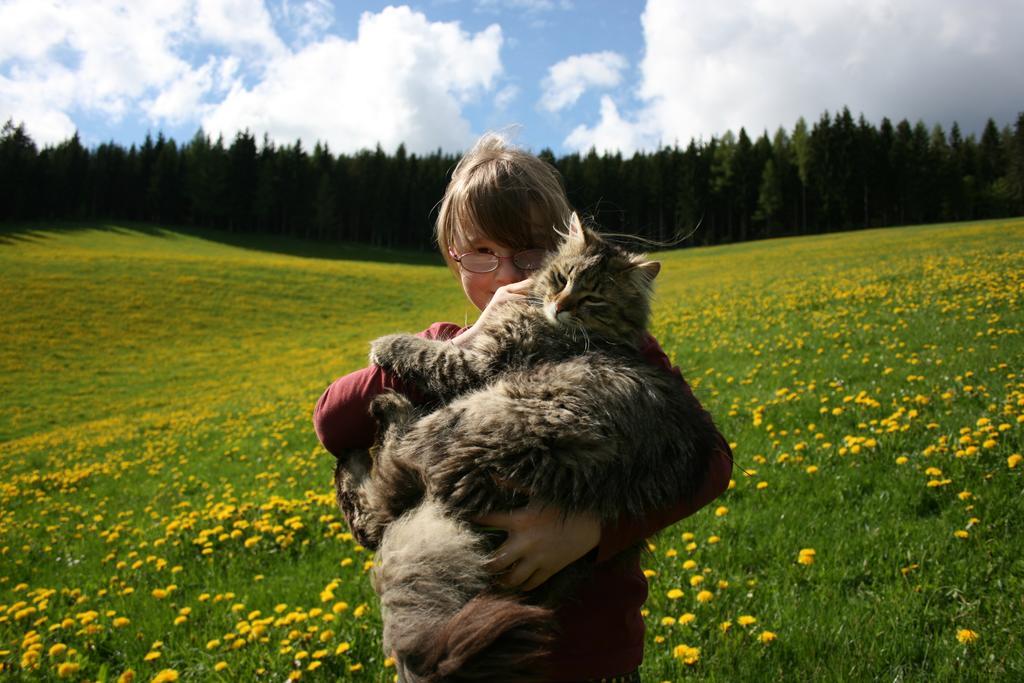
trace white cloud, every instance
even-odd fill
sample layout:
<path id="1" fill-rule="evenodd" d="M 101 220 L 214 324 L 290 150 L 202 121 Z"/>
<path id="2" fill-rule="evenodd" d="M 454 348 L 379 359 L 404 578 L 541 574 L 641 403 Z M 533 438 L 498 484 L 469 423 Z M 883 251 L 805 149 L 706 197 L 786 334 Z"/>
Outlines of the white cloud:
<path id="1" fill-rule="evenodd" d="M 989 115 L 1008 122 L 1021 107 L 1020 95 L 1024 90 L 1024 42 L 1018 38 L 1024 10 L 1016 0 L 998 0 L 970 4 L 954 0 L 837 0 L 829 3 L 816 0 L 740 0 L 724 3 L 666 0 L 649 0 L 642 18 L 646 46 L 637 94 L 640 105 L 622 113 L 602 107 L 602 119 L 592 127 L 578 127 L 564 144 L 575 147 L 599 140 L 609 149 L 641 143 L 646 148 L 715 135 L 745 127 L 753 135 L 782 125 L 790 129 L 800 115 L 815 120 L 825 109 L 833 112 L 845 105 L 876 123 L 883 116 L 948 124 L 957 119 L 966 130 L 977 129 Z"/>
<path id="2" fill-rule="evenodd" d="M 494 107 L 498 110 L 506 110 L 512 102 L 517 98 L 520 93 L 519 87 L 515 85 L 508 85 L 500 90 L 494 97 Z"/>
<path id="3" fill-rule="evenodd" d="M 0 97 L 0 116 L 24 120 L 29 133 L 43 144 L 66 138 L 74 129 L 70 113 L 77 108 L 97 112 L 117 121 L 147 92 L 177 81 L 191 71 L 191 66 L 172 50 L 172 45 L 190 24 L 191 5 L 188 1 L 125 4 L 112 1 L 85 3 L 67 2 L 38 3 L 31 0 L 13 0 L 0 7 Z"/>
<path id="4" fill-rule="evenodd" d="M 199 39 L 204 42 L 226 46 L 236 52 L 259 58 L 267 58 L 280 57 L 288 51 L 274 29 L 270 14 L 261 0 L 196 0 L 195 23 Z"/>
<path id="5" fill-rule="evenodd" d="M 622 119 L 614 102 L 608 95 L 601 97 L 600 121 L 595 127 L 589 128 L 583 125 L 577 126 L 565 140 L 565 146 L 583 151 L 593 148 L 600 150 L 620 151 L 627 155 L 646 145 L 647 139 L 641 125 Z"/>
<path id="6" fill-rule="evenodd" d="M 390 151 L 403 141 L 410 151 L 425 152 L 438 148 L 461 149 L 471 142 L 470 124 L 461 116 L 461 106 L 492 86 L 502 69 L 499 54 L 502 41 L 501 29 L 496 24 L 471 36 L 454 23 L 429 22 L 424 15 L 403 7 L 388 7 L 378 14 L 362 14 L 356 39 L 350 42 L 332 35 L 270 64 L 262 80 L 249 89 L 238 83 L 221 103 L 203 120 L 204 129 L 214 135 L 222 131 L 227 137 L 244 128 L 259 132 L 266 131 L 276 141 L 289 143 L 299 138 L 311 145 L 315 140 L 326 141 L 335 152 L 372 148 L 377 142 Z"/>
<path id="7" fill-rule="evenodd" d="M 476 33 L 464 32 L 457 23 L 434 22 L 404 6 L 361 15 L 357 39 L 349 41 L 323 33 L 333 20 L 324 1 L 284 2 L 275 9 L 297 40 L 290 48 L 275 30 L 272 14 L 260 0 L 161 0 L 157 2 L 9 0 L 0 6 L 0 120 L 24 121 L 29 134 L 41 145 L 61 141 L 74 132 L 76 115 L 98 115 L 115 122 L 128 115 L 143 116 L 156 125 L 202 123 L 210 134 L 222 133 L 230 140 L 240 128 L 268 134 L 278 142 L 325 140 L 337 151 L 350 151 L 378 144 L 392 149 L 403 141 L 411 151 L 465 148 L 473 139 L 461 108 L 492 90 L 502 71 L 500 57 L 503 35 L 497 24 Z M 507 89 L 498 100 L 509 103 L 516 93 Z"/>
<path id="8" fill-rule="evenodd" d="M 203 110 L 207 105 L 203 105 L 202 99 L 213 87 L 215 74 L 219 73 L 217 59 L 211 58 L 199 69 L 190 69 L 181 74 L 178 79 L 168 84 L 155 98 L 142 101 L 141 105 L 152 120 L 163 120 L 175 124 L 193 120 L 198 112 Z"/>
<path id="9" fill-rule="evenodd" d="M 541 107 L 552 112 L 557 112 L 576 103 L 585 90 L 591 87 L 611 88 L 619 85 L 622 79 L 622 73 L 628 64 L 625 58 L 618 54 L 610 51 L 572 56 L 557 63 L 550 67 L 542 85 L 544 91 L 540 103 Z"/>
<path id="10" fill-rule="evenodd" d="M 289 27 L 295 35 L 297 44 L 302 45 L 321 38 L 334 21 L 334 8 L 328 0 L 302 0 L 298 2 L 290 0 L 283 0 L 274 15 L 281 22 Z"/>

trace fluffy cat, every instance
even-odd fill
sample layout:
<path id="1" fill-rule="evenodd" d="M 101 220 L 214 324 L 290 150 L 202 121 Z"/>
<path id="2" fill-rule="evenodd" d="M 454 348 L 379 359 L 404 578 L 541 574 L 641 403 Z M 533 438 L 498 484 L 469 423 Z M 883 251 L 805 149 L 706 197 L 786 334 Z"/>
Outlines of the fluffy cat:
<path id="1" fill-rule="evenodd" d="M 588 571 L 588 560 L 578 561 L 526 596 L 498 590 L 484 566 L 496 541 L 467 522 L 483 513 L 520 507 L 528 500 L 556 505 L 567 514 L 588 511 L 608 523 L 668 506 L 693 493 L 706 472 L 707 458 L 718 446 L 713 421 L 676 377 L 646 362 L 640 353 L 649 314 L 652 283 L 661 265 L 615 246 L 581 225 L 574 214 L 562 246 L 533 277 L 532 296 L 503 305 L 467 346 L 392 334 L 372 343 L 370 360 L 434 398 L 428 410 L 417 409 L 402 395 L 389 392 L 378 396 L 370 407 L 381 428 L 371 457 L 356 453 L 340 462 L 335 476 L 339 502 L 360 542 L 378 551 L 372 578 L 382 606 L 385 651 L 395 653 L 402 681 L 535 680 L 554 636 L 553 608 Z"/>

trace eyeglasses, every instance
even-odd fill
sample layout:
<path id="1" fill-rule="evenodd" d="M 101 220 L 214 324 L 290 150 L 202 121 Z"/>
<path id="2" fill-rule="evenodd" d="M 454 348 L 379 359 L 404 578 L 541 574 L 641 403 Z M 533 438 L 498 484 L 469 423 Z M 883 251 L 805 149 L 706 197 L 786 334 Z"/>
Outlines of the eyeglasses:
<path id="1" fill-rule="evenodd" d="M 499 256 L 491 253 L 473 252 L 457 255 L 452 250 L 448 250 L 452 259 L 460 264 L 465 270 L 475 273 L 487 273 L 492 272 L 498 268 L 501 261 L 511 259 L 517 268 L 526 271 L 535 270 L 541 267 L 548 254 L 547 250 L 534 248 L 520 251 L 510 256 Z"/>

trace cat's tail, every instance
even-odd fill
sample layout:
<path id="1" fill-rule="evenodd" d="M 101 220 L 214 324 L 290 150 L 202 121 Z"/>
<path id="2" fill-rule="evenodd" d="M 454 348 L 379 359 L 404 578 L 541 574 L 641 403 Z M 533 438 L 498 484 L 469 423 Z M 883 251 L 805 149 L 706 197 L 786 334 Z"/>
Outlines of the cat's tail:
<path id="1" fill-rule="evenodd" d="M 549 608 L 523 604 L 511 596 L 491 594 L 483 594 L 474 598 L 443 627 L 434 641 L 432 650 L 425 653 L 429 659 L 436 662 L 435 669 L 443 680 L 462 681 L 538 681 L 543 679 L 543 664 L 554 642 L 554 614 Z"/>
<path id="2" fill-rule="evenodd" d="M 389 527 L 377 555 L 373 578 L 382 606 L 385 651 L 395 655 L 402 680 L 411 682 L 470 681 L 542 681 L 544 663 L 553 643 L 555 619 L 551 609 L 522 603 L 517 596 L 490 592 L 490 577 L 485 567 L 488 552 L 485 542 L 464 523 L 447 515 L 437 503 L 429 499 Z"/>

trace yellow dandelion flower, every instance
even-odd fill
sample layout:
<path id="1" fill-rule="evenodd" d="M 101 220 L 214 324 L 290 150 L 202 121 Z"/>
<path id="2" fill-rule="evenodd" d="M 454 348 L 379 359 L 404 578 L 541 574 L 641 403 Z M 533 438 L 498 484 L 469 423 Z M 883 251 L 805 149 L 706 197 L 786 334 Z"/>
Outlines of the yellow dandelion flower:
<path id="1" fill-rule="evenodd" d="M 696 597 L 698 602 L 705 603 L 709 602 L 714 598 L 713 593 L 707 590 L 703 590 L 698 593 Z"/>
<path id="2" fill-rule="evenodd" d="M 729 508 L 725 506 L 718 506 L 715 511 L 715 516 L 720 517 L 724 516 L 729 512 Z"/>
<path id="3" fill-rule="evenodd" d="M 762 631 L 759 636 L 759 641 L 766 644 L 776 640 L 776 634 L 770 631 Z"/>
<path id="4" fill-rule="evenodd" d="M 895 461 L 897 465 L 903 465 L 907 463 L 909 459 L 905 456 L 898 456 Z"/>
<path id="5" fill-rule="evenodd" d="M 353 614 L 357 619 L 365 615 L 369 608 L 366 603 L 363 603 L 357 606 L 353 612 Z"/>
<path id="6" fill-rule="evenodd" d="M 652 578 L 657 575 L 657 572 L 653 570 L 649 569 L 645 569 L 644 568 L 643 573 L 646 578 Z"/>
<path id="7" fill-rule="evenodd" d="M 805 468 L 805 472 L 808 474 L 814 474 L 818 472 L 819 470 L 818 466 L 813 465 L 811 465 Z"/>
<path id="8" fill-rule="evenodd" d="M 171 683 L 179 679 L 179 675 L 176 670 L 170 669 L 166 669 L 159 672 L 151 681 L 151 683 Z"/>
<path id="9" fill-rule="evenodd" d="M 953 532 L 954 536 L 960 539 L 965 539 L 969 537 L 969 532 L 965 530 L 957 530 Z"/>
<path id="10" fill-rule="evenodd" d="M 667 597 L 672 600 L 676 600 L 684 596 L 684 594 L 682 590 L 678 588 L 673 588 L 667 592 Z"/>
<path id="11" fill-rule="evenodd" d="M 726 621 L 719 624 L 720 630 L 724 633 L 728 632 L 732 626 L 732 621 Z"/>
<path id="12" fill-rule="evenodd" d="M 676 621 L 675 617 L 666 616 L 661 619 L 661 626 L 671 626 L 675 625 Z"/>
<path id="13" fill-rule="evenodd" d="M 312 659 L 321 659 L 329 655 L 329 650 L 325 649 L 315 651 L 312 655 Z"/>
<path id="14" fill-rule="evenodd" d="M 335 655 L 339 655 L 343 654 L 349 650 L 351 646 L 348 642 L 341 642 L 335 650 Z"/>
<path id="15" fill-rule="evenodd" d="M 1007 463 L 1008 467 L 1012 469 L 1017 467 L 1021 462 L 1024 458 L 1021 454 L 1014 454 L 1007 457 Z"/>
<path id="16" fill-rule="evenodd" d="M 747 626 L 756 623 L 757 619 L 750 615 L 743 615 L 737 618 L 737 623 L 742 626 Z"/>
<path id="17" fill-rule="evenodd" d="M 685 570 L 692 570 L 697 567 L 697 563 L 693 560 L 689 559 L 682 564 L 682 568 Z"/>
<path id="18" fill-rule="evenodd" d="M 757 490 L 762 490 L 768 487 L 768 482 L 762 481 L 756 485 Z"/>
<path id="19" fill-rule="evenodd" d="M 332 606 L 332 611 L 335 615 L 345 611 L 349 608 L 349 604 L 346 602 L 338 602 Z"/>
<path id="20" fill-rule="evenodd" d="M 692 613 L 683 613 L 678 619 L 678 623 L 681 625 L 686 625 L 691 623 L 696 620 L 696 616 Z"/>
<path id="21" fill-rule="evenodd" d="M 112 625 L 116 628 L 127 626 L 130 622 L 129 618 L 123 617 L 117 617 L 112 621 Z"/>
<path id="22" fill-rule="evenodd" d="M 227 669 L 229 665 L 224 661 L 218 661 L 214 666 L 214 671 L 219 672 L 223 671 Z"/>
<path id="23" fill-rule="evenodd" d="M 162 656 L 161 652 L 157 651 L 149 651 L 144 657 L 144 661 L 152 661 L 157 659 Z"/>
<path id="24" fill-rule="evenodd" d="M 804 548 L 799 551 L 797 562 L 804 565 L 809 565 L 813 564 L 816 558 L 816 550 L 812 548 Z"/>
<path id="25" fill-rule="evenodd" d="M 157 588 L 152 590 L 151 594 L 153 598 L 159 599 L 163 599 L 168 596 L 168 592 L 164 589 L 160 588 Z"/>
<path id="26" fill-rule="evenodd" d="M 208 641 L 206 645 L 206 649 L 211 650 L 216 648 L 221 645 L 221 641 L 218 639 L 213 639 Z"/>
<path id="27" fill-rule="evenodd" d="M 53 658 L 65 653 L 68 649 L 67 645 L 61 643 L 57 643 L 50 648 L 48 652 L 49 657 Z"/>
<path id="28" fill-rule="evenodd" d="M 973 630 L 967 629 L 959 629 L 956 636 L 958 641 L 963 644 L 969 644 L 978 640 L 979 634 Z"/>
<path id="29" fill-rule="evenodd" d="M 703 583 L 704 579 L 703 575 L 695 575 L 690 578 L 689 582 L 692 587 L 696 587 Z"/>
<path id="30" fill-rule="evenodd" d="M 349 667 L 348 668 L 350 672 L 356 672 L 361 671 L 363 667 L 361 663 L 356 663 L 349 665 Z"/>
<path id="31" fill-rule="evenodd" d="M 314 671 L 322 665 L 322 662 L 314 660 L 315 661 L 311 661 L 307 667 L 307 671 Z"/>
<path id="32" fill-rule="evenodd" d="M 698 648 L 688 646 L 684 644 L 679 644 L 673 650 L 673 657 L 681 660 L 684 664 L 691 665 L 695 664 L 699 661 L 700 655 L 700 649 Z"/>
<path id="33" fill-rule="evenodd" d="M 130 669 L 123 672 L 117 679 L 117 683 L 133 683 L 135 679 L 135 671 Z"/>
<path id="34" fill-rule="evenodd" d="M 57 670 L 57 673 L 60 678 L 65 678 L 74 675 L 79 671 L 80 667 L 79 663 L 69 662 L 65 662 L 60 664 Z"/>
<path id="35" fill-rule="evenodd" d="M 25 669 L 33 668 L 38 665 L 39 653 L 37 650 L 29 650 L 24 652 L 21 658 L 21 667 Z"/>
<path id="36" fill-rule="evenodd" d="M 707 543 L 712 544 L 712 545 L 717 543 L 721 540 L 719 536 L 715 535 L 711 535 L 707 540 Z"/>

